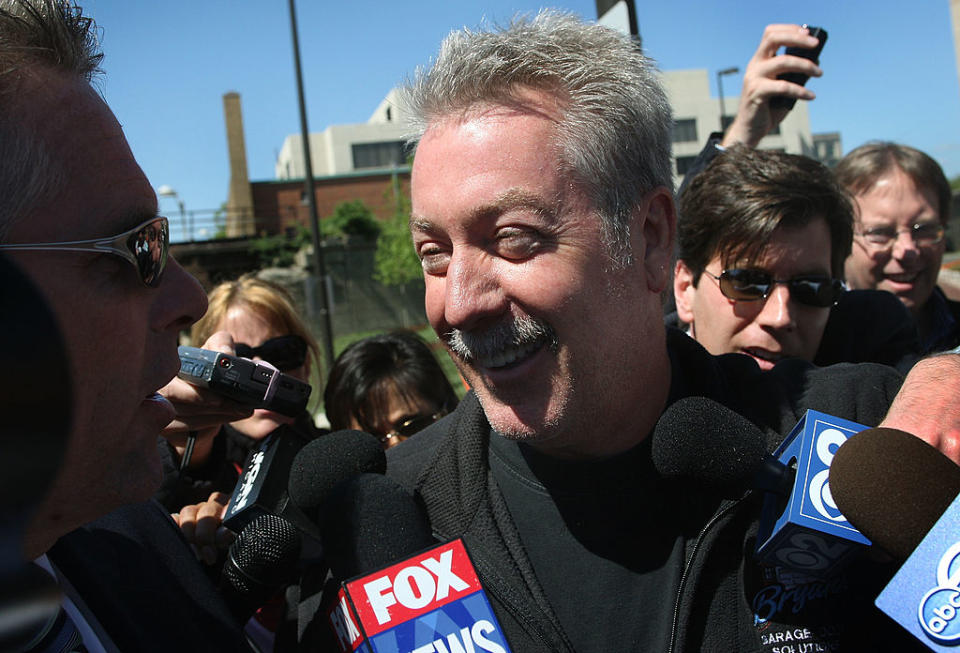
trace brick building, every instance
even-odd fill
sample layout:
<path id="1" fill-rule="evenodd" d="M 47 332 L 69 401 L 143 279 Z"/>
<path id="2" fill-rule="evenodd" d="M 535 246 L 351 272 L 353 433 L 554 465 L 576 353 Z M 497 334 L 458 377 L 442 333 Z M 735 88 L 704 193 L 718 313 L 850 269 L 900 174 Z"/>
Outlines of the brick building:
<path id="1" fill-rule="evenodd" d="M 383 170 L 363 171 L 318 177 L 314 180 L 318 214 L 321 219 L 332 215 L 336 206 L 344 201 L 361 200 L 377 218 L 384 220 L 393 216 L 397 203 L 396 192 L 409 197 L 410 168 L 406 166 L 388 171 Z M 309 208 L 306 202 L 305 182 L 302 178 L 251 182 L 255 234 L 279 234 L 296 224 L 307 226 L 309 222 Z"/>

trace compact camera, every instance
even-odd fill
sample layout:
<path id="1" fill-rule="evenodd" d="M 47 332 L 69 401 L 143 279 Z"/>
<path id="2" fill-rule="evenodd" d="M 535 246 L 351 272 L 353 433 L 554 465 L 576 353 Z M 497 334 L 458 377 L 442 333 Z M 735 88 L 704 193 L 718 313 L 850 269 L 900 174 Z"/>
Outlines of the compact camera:
<path id="1" fill-rule="evenodd" d="M 263 408 L 294 418 L 305 410 L 312 389 L 310 385 L 279 371 L 267 364 L 219 352 L 181 345 L 178 349 L 181 365 L 178 377 L 194 385 L 209 389 L 220 395 L 252 408 Z"/>

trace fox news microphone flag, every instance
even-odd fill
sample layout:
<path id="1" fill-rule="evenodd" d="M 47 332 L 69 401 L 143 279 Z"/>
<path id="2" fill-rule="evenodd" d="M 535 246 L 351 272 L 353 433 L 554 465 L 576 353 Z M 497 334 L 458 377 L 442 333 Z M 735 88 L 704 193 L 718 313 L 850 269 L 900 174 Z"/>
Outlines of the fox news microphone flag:
<path id="1" fill-rule="evenodd" d="M 343 584 L 336 603 L 327 615 L 343 652 L 362 651 L 372 653 L 427 653 L 449 651 L 487 651 L 491 653 L 507 653 L 510 649 L 487 598 L 462 540 L 458 538 L 375 572 L 354 579 Z"/>

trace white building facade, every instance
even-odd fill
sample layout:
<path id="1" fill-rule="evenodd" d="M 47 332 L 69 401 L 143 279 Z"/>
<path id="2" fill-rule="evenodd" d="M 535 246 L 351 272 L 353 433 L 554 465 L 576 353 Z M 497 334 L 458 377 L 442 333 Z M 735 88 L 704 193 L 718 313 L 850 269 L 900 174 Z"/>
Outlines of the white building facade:
<path id="1" fill-rule="evenodd" d="M 365 123 L 331 126 L 322 132 L 309 135 L 314 175 L 320 177 L 380 168 L 387 169 L 406 164 L 407 154 L 402 141 L 404 130 L 395 100 L 397 91 L 393 89 Z M 703 69 L 663 72 L 662 79 L 674 113 L 673 150 L 675 180 L 679 184 L 689 166 L 706 143 L 711 132 L 720 131 L 720 98 L 711 96 L 708 71 Z M 827 154 L 822 144 L 811 134 L 807 102 L 799 101 L 777 129 L 761 141 L 759 148 L 779 150 L 818 158 L 819 153 Z M 275 166 L 277 179 L 296 179 L 305 177 L 300 134 L 293 134 L 285 139 Z M 839 133 L 829 134 L 831 145 L 827 162 L 834 162 L 840 149 Z M 728 117 L 735 115 L 739 100 L 738 96 L 724 97 L 724 106 Z"/>

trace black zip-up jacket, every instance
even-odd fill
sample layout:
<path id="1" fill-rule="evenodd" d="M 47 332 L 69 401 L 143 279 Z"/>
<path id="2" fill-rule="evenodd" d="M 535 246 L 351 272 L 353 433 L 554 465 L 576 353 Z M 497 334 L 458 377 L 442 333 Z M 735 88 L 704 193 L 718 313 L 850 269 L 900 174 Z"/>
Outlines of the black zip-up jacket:
<path id="1" fill-rule="evenodd" d="M 686 558 L 677 597 L 664 603 L 672 613 L 673 633 L 665 651 L 722 651 L 782 653 L 809 651 L 907 650 L 918 643 L 872 607 L 872 600 L 894 570 L 877 568 L 866 562 L 839 580 L 789 588 L 767 578 L 752 560 L 760 499 L 750 494 L 732 502 L 704 496 L 717 509 L 695 529 L 700 535 L 687 541 Z M 422 499 L 438 539 L 464 538 L 485 589 L 513 651 L 574 651 L 537 578 L 488 464 L 490 429 L 476 396 L 470 392 L 453 414 L 388 452 L 388 474 L 412 490 Z M 772 451 L 809 407 L 868 425 L 879 423 L 902 380 L 893 369 L 871 364 L 817 368 L 801 361 L 785 361 L 770 372 L 761 372 L 752 359 L 738 354 L 714 357 L 680 331 L 669 329 L 667 339 L 673 374 L 670 402 L 686 396 L 707 396 L 745 415 L 765 431 Z M 588 610 L 613 608 L 583 606 Z M 797 642 L 792 649 L 785 641 Z"/>

